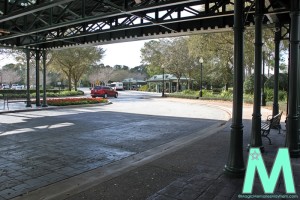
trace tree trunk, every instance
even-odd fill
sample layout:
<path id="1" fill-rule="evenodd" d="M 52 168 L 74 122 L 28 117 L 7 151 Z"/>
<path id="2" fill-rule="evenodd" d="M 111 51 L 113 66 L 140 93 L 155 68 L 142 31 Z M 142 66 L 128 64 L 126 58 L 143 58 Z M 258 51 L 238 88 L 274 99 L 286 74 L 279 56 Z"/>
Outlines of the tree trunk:
<path id="1" fill-rule="evenodd" d="M 180 79 L 177 79 L 176 92 L 179 92 Z"/>
<path id="2" fill-rule="evenodd" d="M 74 88 L 76 92 L 77 90 L 77 86 L 78 80 L 74 80 Z"/>
<path id="3" fill-rule="evenodd" d="M 189 71 L 188 76 L 188 90 L 190 90 L 192 81 L 191 80 L 191 71 Z"/>
<path id="4" fill-rule="evenodd" d="M 249 66 L 248 71 L 248 76 L 252 75 L 252 70 Z"/>
<path id="5" fill-rule="evenodd" d="M 69 75 L 68 78 L 68 82 L 69 86 L 68 84 L 68 90 L 71 91 L 72 90 L 72 86 L 71 75 Z"/>
<path id="6" fill-rule="evenodd" d="M 225 85 L 225 91 L 228 91 L 229 88 L 229 84 L 227 82 Z"/>

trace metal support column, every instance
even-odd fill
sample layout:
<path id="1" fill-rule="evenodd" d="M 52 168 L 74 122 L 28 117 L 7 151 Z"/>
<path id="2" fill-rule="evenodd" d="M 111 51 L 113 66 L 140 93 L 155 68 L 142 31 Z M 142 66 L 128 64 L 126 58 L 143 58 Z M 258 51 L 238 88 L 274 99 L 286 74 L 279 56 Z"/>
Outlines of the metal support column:
<path id="1" fill-rule="evenodd" d="M 42 107 L 48 107 L 47 103 L 46 86 L 46 50 L 43 50 L 43 102 Z"/>
<path id="2" fill-rule="evenodd" d="M 162 97 L 165 97 L 165 93 L 164 95 L 165 89 L 165 81 L 164 76 L 165 78 L 164 70 L 163 68 L 163 83 L 162 87 L 163 85 L 162 90 Z"/>
<path id="3" fill-rule="evenodd" d="M 262 61 L 263 65 L 262 63 L 262 71 L 261 86 L 261 106 L 266 106 L 265 88 L 264 86 L 265 80 L 265 58 L 266 60 L 265 51 L 263 47 Z"/>
<path id="4" fill-rule="evenodd" d="M 255 66 L 254 75 L 255 73 L 254 80 L 254 101 L 253 108 L 252 121 L 251 138 L 250 142 L 249 147 L 259 147 L 262 152 L 264 151 L 264 148 L 262 144 L 261 131 L 261 102 L 262 98 L 261 94 L 262 90 L 261 91 L 262 81 L 261 75 L 262 69 L 262 45 L 263 47 L 262 38 L 262 22 L 264 14 L 263 15 L 264 4 L 264 0 L 256 0 L 255 5 Z"/>
<path id="5" fill-rule="evenodd" d="M 40 97 L 40 89 L 39 84 L 40 86 L 40 79 L 39 81 L 40 77 L 39 74 L 40 62 L 39 64 L 40 60 L 40 50 L 36 50 L 36 105 L 37 107 L 41 106 Z"/>
<path id="6" fill-rule="evenodd" d="M 289 149 L 290 155 L 292 157 L 300 157 L 300 152 L 298 143 L 299 139 L 298 132 L 298 125 L 299 121 L 298 110 L 298 83 L 299 81 L 297 80 L 300 66 L 300 52 L 299 48 L 300 40 L 300 4 L 299 0 L 290 0 L 291 4 L 291 8 L 290 15 L 291 19 L 290 30 L 290 59 L 289 83 L 288 106 L 287 127 L 287 145 Z"/>
<path id="7" fill-rule="evenodd" d="M 300 14 L 300 8 L 299 3 L 296 8 L 297 8 L 297 14 L 294 14 L 297 16 L 298 20 L 298 33 L 297 42 L 296 42 L 298 47 L 297 52 L 298 57 L 297 64 L 297 97 L 298 111 L 297 109 L 298 117 L 298 147 L 300 151 L 300 90 L 300 56 L 300 34 L 299 36 L 300 22 L 299 16 Z M 294 156 L 296 157 L 300 157 L 299 154 L 298 156 Z M 289 49 L 291 50 L 290 52 L 293 50 Z M 292 57 L 289 58 L 292 59 Z M 292 71 L 291 73 L 293 73 Z"/>
<path id="8" fill-rule="evenodd" d="M 202 86 L 203 88 L 202 84 L 203 80 L 203 59 L 201 63 L 200 61 L 200 79 L 201 77 L 200 84 L 200 88 L 199 97 L 202 97 L 203 95 Z"/>
<path id="9" fill-rule="evenodd" d="M 243 154 L 243 125 L 242 121 L 243 107 L 243 81 L 244 49 L 244 11 L 244 0 L 235 0 L 234 3 L 234 77 L 233 100 L 233 105 L 232 120 L 230 140 L 230 146 L 228 158 L 224 170 L 227 174 L 235 176 L 243 176 L 245 172 L 245 168 Z"/>
<path id="10" fill-rule="evenodd" d="M 26 107 L 32 107 L 31 103 L 30 94 L 30 50 L 28 49 L 26 49 L 26 63 L 27 71 L 26 76 L 27 74 L 26 79 L 26 90 L 27 88 L 26 94 L 27 92 L 26 98 L 27 96 L 26 100 L 27 101 L 26 103 Z"/>
<path id="11" fill-rule="evenodd" d="M 279 84 L 279 72 L 280 50 L 281 32 L 281 26 L 278 24 L 276 24 L 275 41 L 274 39 L 275 45 L 275 57 L 274 74 L 274 93 L 273 98 L 274 96 L 273 105 L 273 111 L 272 115 L 274 116 L 278 114 L 279 112 L 278 96 Z"/>

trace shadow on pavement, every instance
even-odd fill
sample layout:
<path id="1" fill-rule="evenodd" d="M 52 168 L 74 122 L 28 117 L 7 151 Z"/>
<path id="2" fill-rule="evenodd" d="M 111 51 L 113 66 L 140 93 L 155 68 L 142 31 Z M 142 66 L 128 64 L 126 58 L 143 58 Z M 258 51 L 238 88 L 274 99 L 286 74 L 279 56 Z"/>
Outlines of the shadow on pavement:
<path id="1" fill-rule="evenodd" d="M 50 111 L 14 113 L 2 114 L 0 125 L 0 199 L 9 199 L 69 178 L 123 159 L 130 156 L 140 153 L 175 140 L 198 132 L 212 125 L 225 123 L 225 121 L 202 119 L 196 119 L 135 114 L 112 112 L 84 112 L 84 109 Z M 177 174 L 184 175 L 179 168 Z M 178 161 L 182 162 L 179 156 Z M 189 164 L 193 167 L 193 162 Z M 174 166 L 176 172 L 178 168 Z"/>
<path id="2" fill-rule="evenodd" d="M 199 200 L 206 199 L 239 199 L 237 195 L 242 194 L 243 178 L 230 178 L 223 173 L 224 166 L 226 163 L 229 149 L 230 131 L 230 127 L 228 126 L 217 133 L 198 141 L 179 150 L 138 168 L 111 179 L 103 183 L 93 187 L 78 194 L 71 195 L 67 200 L 92 199 L 146 199 L 150 200 L 191 199 L 195 199 Z M 285 133 L 280 134 L 275 130 L 271 130 L 271 137 L 274 145 L 269 145 L 267 140 L 263 140 L 263 144 L 265 148 L 264 159 L 269 172 L 271 171 L 275 156 L 279 147 L 284 147 Z M 248 154 L 246 147 L 250 140 L 251 120 L 244 120 L 244 155 L 245 165 L 247 164 Z M 300 186 L 299 159 L 291 159 L 297 195 L 300 195 Z M 285 187 L 281 174 L 274 193 L 277 194 L 285 194 Z M 263 190 L 258 177 L 256 177 L 253 194 L 264 194 Z"/>

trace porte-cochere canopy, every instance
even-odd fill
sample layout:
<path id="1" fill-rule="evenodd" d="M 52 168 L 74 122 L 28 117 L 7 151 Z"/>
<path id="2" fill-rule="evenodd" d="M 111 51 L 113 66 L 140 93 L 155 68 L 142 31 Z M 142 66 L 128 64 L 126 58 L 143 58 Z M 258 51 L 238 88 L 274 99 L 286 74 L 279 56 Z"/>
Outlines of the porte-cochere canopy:
<path id="1" fill-rule="evenodd" d="M 99 44 L 114 43 L 122 41 L 127 41 L 185 35 L 194 34 L 199 32 L 232 30 L 234 9 L 234 0 L 121 0 L 0 0 L 0 45 L 8 47 L 31 48 L 47 49 L 86 44 Z M 272 25 L 277 22 L 281 22 L 281 24 L 289 24 L 289 16 L 288 14 L 290 6 L 289 1 L 283 0 L 266 0 L 264 10 L 265 14 L 264 23 Z M 244 11 L 245 26 L 250 26 L 254 24 L 255 1 L 251 0 L 246 0 Z"/>

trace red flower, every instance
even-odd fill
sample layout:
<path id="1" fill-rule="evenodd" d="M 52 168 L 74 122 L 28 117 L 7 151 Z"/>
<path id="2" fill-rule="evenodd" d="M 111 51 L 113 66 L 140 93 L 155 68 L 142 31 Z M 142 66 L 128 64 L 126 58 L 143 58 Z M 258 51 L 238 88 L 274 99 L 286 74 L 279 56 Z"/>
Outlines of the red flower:
<path id="1" fill-rule="evenodd" d="M 51 106 L 51 105 L 56 106 L 74 105 L 85 104 L 92 104 L 101 103 L 105 103 L 109 102 L 105 99 L 101 98 L 55 98 L 51 99 L 47 99 L 47 104 Z M 34 103 L 35 103 L 35 101 L 31 102 Z"/>

